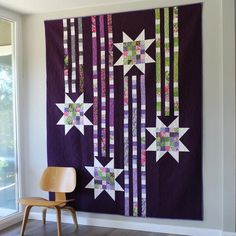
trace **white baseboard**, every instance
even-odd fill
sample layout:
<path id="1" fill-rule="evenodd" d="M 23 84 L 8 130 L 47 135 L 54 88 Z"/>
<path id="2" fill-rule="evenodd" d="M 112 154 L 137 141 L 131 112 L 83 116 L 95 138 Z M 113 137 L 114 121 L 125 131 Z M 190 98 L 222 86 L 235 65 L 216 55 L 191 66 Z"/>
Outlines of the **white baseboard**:
<path id="1" fill-rule="evenodd" d="M 15 224 L 20 223 L 18 222 L 22 221 L 23 215 L 23 213 L 17 213 L 15 214 L 14 214 L 6 218 L 1 220 L 0 223 L 0 230 L 2 230 Z"/>
<path id="2" fill-rule="evenodd" d="M 223 231 L 222 236 L 236 236 L 236 233 L 228 232 L 224 232 Z"/>
<path id="3" fill-rule="evenodd" d="M 149 232 L 153 232 L 173 234 L 191 236 L 236 236 L 234 233 L 224 233 L 220 230 L 189 227 L 176 226 L 166 225 L 159 225 L 151 223 L 140 223 L 129 221 L 130 222 L 125 221 L 106 219 L 92 218 L 77 216 L 78 222 L 81 225 L 88 225 L 93 226 L 106 227 L 124 229 L 143 231 Z M 31 212 L 29 217 L 30 219 L 41 220 L 43 215 L 39 212 Z M 71 216 L 66 214 L 62 214 L 62 222 L 67 223 L 73 223 Z M 47 220 L 55 222 L 56 220 L 56 215 L 52 213 L 47 213 Z"/>

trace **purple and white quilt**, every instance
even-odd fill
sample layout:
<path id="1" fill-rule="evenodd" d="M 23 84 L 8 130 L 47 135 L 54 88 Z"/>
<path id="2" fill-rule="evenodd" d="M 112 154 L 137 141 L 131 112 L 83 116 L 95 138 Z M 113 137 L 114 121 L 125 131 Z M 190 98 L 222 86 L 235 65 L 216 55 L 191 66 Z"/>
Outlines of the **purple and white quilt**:
<path id="1" fill-rule="evenodd" d="M 47 145 L 49 166 L 74 166 L 77 171 L 77 186 L 75 191 L 68 196 L 76 199 L 73 206 L 80 211 L 107 213 L 134 216 L 201 220 L 203 216 L 202 189 L 202 4 L 112 14 L 45 21 L 47 72 Z"/>

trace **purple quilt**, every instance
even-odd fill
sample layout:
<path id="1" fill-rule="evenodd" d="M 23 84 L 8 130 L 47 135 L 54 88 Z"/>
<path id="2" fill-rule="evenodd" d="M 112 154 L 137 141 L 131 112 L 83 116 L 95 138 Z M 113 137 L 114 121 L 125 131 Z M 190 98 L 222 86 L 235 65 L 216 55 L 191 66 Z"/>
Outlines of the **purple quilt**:
<path id="1" fill-rule="evenodd" d="M 77 200 L 72 204 L 78 211 L 96 212 L 134 216 L 201 220 L 203 216 L 202 197 L 202 28 L 202 4 L 104 15 L 45 21 L 47 72 L 47 145 L 49 166 L 74 166 L 77 171 L 77 189 L 68 196 Z"/>

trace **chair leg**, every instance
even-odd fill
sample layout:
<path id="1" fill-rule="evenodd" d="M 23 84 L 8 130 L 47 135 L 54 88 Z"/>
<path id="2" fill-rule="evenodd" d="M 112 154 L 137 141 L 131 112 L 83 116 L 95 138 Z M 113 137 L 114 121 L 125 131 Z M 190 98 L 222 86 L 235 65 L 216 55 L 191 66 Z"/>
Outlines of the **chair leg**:
<path id="1" fill-rule="evenodd" d="M 33 206 L 26 206 L 25 208 L 24 215 L 22 223 L 20 236 L 23 236 L 25 231 L 26 226 L 28 219 L 30 211 L 32 207 Z"/>
<path id="2" fill-rule="evenodd" d="M 46 220 L 46 216 L 47 208 L 43 208 L 42 211 L 42 221 L 45 226 Z"/>
<path id="3" fill-rule="evenodd" d="M 57 206 L 55 206 L 56 211 L 57 215 L 57 230 L 58 236 L 61 236 L 61 208 Z"/>
<path id="4" fill-rule="evenodd" d="M 76 214 L 76 210 L 75 212 L 74 208 L 67 206 L 66 205 L 65 209 L 69 210 L 71 213 L 75 226 L 78 227 L 78 224 Z"/>

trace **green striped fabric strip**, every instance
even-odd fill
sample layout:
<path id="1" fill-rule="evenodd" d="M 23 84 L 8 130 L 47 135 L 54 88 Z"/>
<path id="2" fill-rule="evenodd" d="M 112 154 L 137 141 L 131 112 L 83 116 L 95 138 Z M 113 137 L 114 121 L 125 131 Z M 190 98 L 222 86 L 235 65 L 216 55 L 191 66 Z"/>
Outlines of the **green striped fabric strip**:
<path id="1" fill-rule="evenodd" d="M 156 36 L 156 114 L 157 116 L 161 116 L 161 42 L 160 17 L 160 9 L 156 9 L 155 12 L 155 22 L 156 32 L 155 30 Z"/>
<path id="2" fill-rule="evenodd" d="M 169 8 L 165 8 L 164 11 L 164 31 L 165 53 L 165 116 L 169 116 L 170 114 L 170 53 L 169 34 Z"/>

